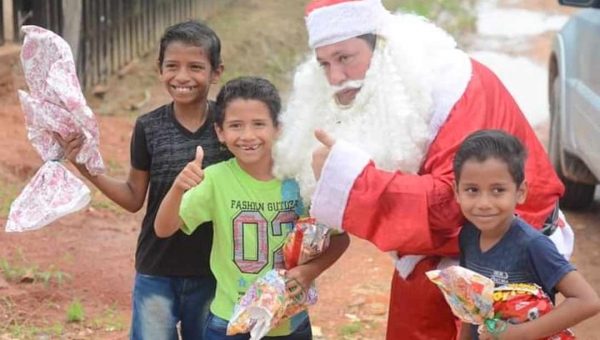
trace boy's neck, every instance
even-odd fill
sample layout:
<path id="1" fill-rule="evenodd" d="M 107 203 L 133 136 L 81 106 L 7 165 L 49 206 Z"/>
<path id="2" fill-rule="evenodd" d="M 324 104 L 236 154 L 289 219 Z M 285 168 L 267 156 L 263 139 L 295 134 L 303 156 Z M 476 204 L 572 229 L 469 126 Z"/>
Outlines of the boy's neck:
<path id="1" fill-rule="evenodd" d="M 206 120 L 208 113 L 209 106 L 208 105 L 208 100 L 203 100 L 205 101 L 201 101 L 188 104 L 183 104 L 175 102 L 173 104 L 173 112 L 176 119 L 186 128 L 191 131 L 195 131 L 203 125 Z"/>
<path id="2" fill-rule="evenodd" d="M 240 168 L 250 176 L 256 180 L 265 182 L 273 180 L 275 177 L 272 173 L 273 160 L 271 158 L 267 161 L 248 164 L 240 162 L 239 159 L 235 158 Z"/>
<path id="3" fill-rule="evenodd" d="M 480 236 L 480 245 L 481 251 L 487 251 L 500 241 L 504 236 L 510 229 L 515 219 L 514 215 L 504 224 L 502 228 L 498 228 L 494 230 L 489 230 L 485 232 L 481 231 Z"/>

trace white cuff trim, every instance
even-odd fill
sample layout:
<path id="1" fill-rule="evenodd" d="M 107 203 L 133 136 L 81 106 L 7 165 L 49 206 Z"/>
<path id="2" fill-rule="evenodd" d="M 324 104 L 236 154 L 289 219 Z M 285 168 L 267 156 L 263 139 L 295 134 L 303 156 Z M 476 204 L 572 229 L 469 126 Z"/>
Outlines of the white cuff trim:
<path id="1" fill-rule="evenodd" d="M 312 198 L 311 211 L 311 216 L 320 222 L 326 224 L 329 228 L 342 231 L 342 226 L 343 218 L 349 196 L 355 181 L 370 161 L 368 154 L 361 150 L 342 140 L 338 140 L 333 147 L 325 163 L 321 173 L 321 177 L 317 184 L 315 192 Z"/>
<path id="2" fill-rule="evenodd" d="M 394 264 L 395 268 L 398 272 L 398 275 L 405 281 L 408 277 L 414 270 L 417 264 L 421 261 L 427 257 L 424 255 L 406 255 L 399 257 L 396 252 L 389 252 L 389 254 L 393 259 Z M 447 257 L 442 257 L 436 269 L 441 270 L 445 269 L 451 266 L 459 265 L 459 261 L 457 258 Z"/>

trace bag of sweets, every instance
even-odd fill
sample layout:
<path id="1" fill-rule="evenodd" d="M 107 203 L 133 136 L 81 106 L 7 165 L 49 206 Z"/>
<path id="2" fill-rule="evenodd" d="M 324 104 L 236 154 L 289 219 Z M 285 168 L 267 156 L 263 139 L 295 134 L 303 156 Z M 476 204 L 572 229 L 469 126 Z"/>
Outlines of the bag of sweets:
<path id="1" fill-rule="evenodd" d="M 540 287 L 534 284 L 509 284 L 494 288 L 494 282 L 490 279 L 460 266 L 452 266 L 445 269 L 430 271 L 426 273 L 430 280 L 439 287 L 455 316 L 465 323 L 480 325 L 479 330 L 480 334 L 485 328 L 493 335 L 499 335 L 506 327 L 505 323 L 497 322 L 501 320 L 510 324 L 517 324 L 534 320 L 554 309 L 552 302 Z M 568 329 L 552 336 L 538 340 L 570 340 L 575 339 L 574 334 Z"/>

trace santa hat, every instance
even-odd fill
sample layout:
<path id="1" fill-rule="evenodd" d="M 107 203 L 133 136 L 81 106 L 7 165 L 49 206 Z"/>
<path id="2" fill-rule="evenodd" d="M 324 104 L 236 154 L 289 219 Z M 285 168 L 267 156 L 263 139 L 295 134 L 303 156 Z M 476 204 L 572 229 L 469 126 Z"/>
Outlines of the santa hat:
<path id="1" fill-rule="evenodd" d="M 372 33 L 380 29 L 389 15 L 389 12 L 385 9 L 380 0 L 313 0 L 307 5 L 305 17 L 309 38 L 309 45 L 312 49 L 322 46 L 328 45 L 365 34 Z"/>

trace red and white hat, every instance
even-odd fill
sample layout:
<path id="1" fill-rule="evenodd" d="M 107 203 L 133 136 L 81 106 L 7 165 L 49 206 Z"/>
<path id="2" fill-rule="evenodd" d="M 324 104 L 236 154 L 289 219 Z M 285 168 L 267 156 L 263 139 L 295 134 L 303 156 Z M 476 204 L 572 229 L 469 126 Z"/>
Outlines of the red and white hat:
<path id="1" fill-rule="evenodd" d="M 390 14 L 381 3 L 381 0 L 313 0 L 307 5 L 306 10 L 305 17 L 309 38 L 309 45 L 312 49 L 322 46 L 328 45 L 365 34 L 374 32 L 381 28 L 385 21 L 386 17 Z"/>

